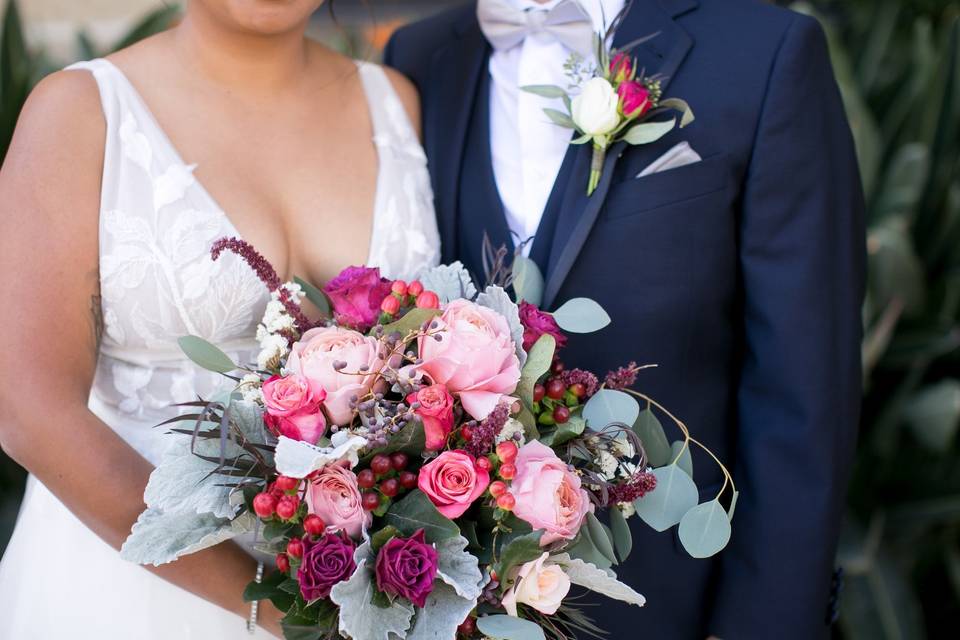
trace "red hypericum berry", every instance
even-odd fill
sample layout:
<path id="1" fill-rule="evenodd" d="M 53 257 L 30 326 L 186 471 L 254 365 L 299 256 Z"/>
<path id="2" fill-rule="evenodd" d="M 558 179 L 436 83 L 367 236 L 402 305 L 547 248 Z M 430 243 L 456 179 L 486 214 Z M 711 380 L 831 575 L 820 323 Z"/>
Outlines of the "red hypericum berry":
<path id="1" fill-rule="evenodd" d="M 424 290 L 423 284 L 419 281 L 415 280 L 408 284 L 407 289 L 407 294 L 415 298 L 419 296 Z"/>
<path id="2" fill-rule="evenodd" d="M 470 637 L 475 633 L 477 627 L 475 622 L 472 617 L 469 616 L 458 626 L 457 631 L 461 634 Z"/>
<path id="3" fill-rule="evenodd" d="M 440 304 L 438 295 L 431 291 L 424 291 L 418 295 L 416 299 L 416 307 L 424 309 L 438 309 Z"/>
<path id="4" fill-rule="evenodd" d="M 298 479 L 286 476 L 279 476 L 275 482 L 276 487 L 280 490 L 285 492 L 294 490 L 298 488 L 300 483 Z"/>
<path id="5" fill-rule="evenodd" d="M 392 294 L 384 298 L 381 304 L 381 311 L 390 316 L 396 315 L 400 309 L 400 300 Z"/>
<path id="6" fill-rule="evenodd" d="M 497 499 L 497 506 L 505 511 L 512 511 L 516 504 L 516 500 L 514 496 L 510 493 L 505 493 Z"/>
<path id="7" fill-rule="evenodd" d="M 368 511 L 375 511 L 380 505 L 380 501 L 379 494 L 374 491 L 363 493 L 362 502 L 363 508 Z"/>
<path id="8" fill-rule="evenodd" d="M 308 514 L 303 522 L 304 529 L 310 536 L 321 536 L 325 532 L 326 526 L 323 520 L 315 514 Z"/>
<path id="9" fill-rule="evenodd" d="M 278 487 L 276 482 L 272 482 L 268 487 L 267 491 L 270 493 L 278 500 L 284 495 L 284 491 Z"/>
<path id="10" fill-rule="evenodd" d="M 275 496 L 269 493 L 263 492 L 255 496 L 253 500 L 253 508 L 256 514 L 261 518 L 265 519 L 273 516 L 277 506 L 277 500 Z"/>
<path id="11" fill-rule="evenodd" d="M 374 474 L 381 476 L 389 472 L 392 467 L 391 461 L 389 457 L 382 454 L 378 454 L 371 460 L 370 467 Z"/>
<path id="12" fill-rule="evenodd" d="M 553 415 L 554 421 L 558 424 L 564 424 L 569 421 L 570 417 L 570 412 L 569 408 L 563 405 L 559 405 L 554 408 Z"/>
<path id="13" fill-rule="evenodd" d="M 288 573 L 290 569 L 290 564 L 289 557 L 284 553 L 279 553 L 276 558 L 276 563 L 278 570 L 282 573 Z"/>
<path id="14" fill-rule="evenodd" d="M 566 392 L 566 385 L 558 378 L 553 378 L 547 382 L 546 389 L 546 396 L 554 400 L 558 400 L 562 399 Z"/>
<path id="15" fill-rule="evenodd" d="M 286 495 L 281 498 L 276 507 L 276 512 L 279 517 L 284 520 L 290 520 L 295 516 L 299 507 L 299 497 Z"/>
<path id="16" fill-rule="evenodd" d="M 390 459 L 392 468 L 397 471 L 402 471 L 408 466 L 409 462 L 409 457 L 405 454 L 401 452 L 391 454 Z"/>
<path id="17" fill-rule="evenodd" d="M 570 386 L 570 391 L 578 398 L 583 398 L 586 394 L 586 388 L 584 384 L 580 383 L 576 383 Z"/>
<path id="18" fill-rule="evenodd" d="M 288 555 L 295 558 L 301 558 L 303 555 L 304 549 L 302 540 L 299 538 L 293 538 L 288 542 L 286 550 Z"/>
<path id="19" fill-rule="evenodd" d="M 563 363 L 559 360 L 555 360 L 551 366 L 551 372 L 555 375 L 559 375 L 564 371 L 565 367 Z"/>
<path id="20" fill-rule="evenodd" d="M 534 402 L 538 402 L 542 401 L 546 394 L 546 388 L 544 385 L 537 383 L 534 388 L 534 392 L 533 396 Z"/>
<path id="21" fill-rule="evenodd" d="M 357 482 L 359 487 L 363 489 L 370 489 L 376 484 L 376 477 L 374 473 L 371 469 L 362 469 L 357 475 Z"/>
<path id="22" fill-rule="evenodd" d="M 407 295 L 408 291 L 408 285 L 402 280 L 394 280 L 391 286 L 391 291 L 398 296 L 402 297 Z"/>
<path id="23" fill-rule="evenodd" d="M 488 458 L 484 456 L 478 457 L 475 464 L 478 468 L 488 472 L 492 469 L 492 464 Z"/>
<path id="24" fill-rule="evenodd" d="M 380 488 L 381 493 L 388 497 L 394 497 L 399 493 L 400 487 L 399 479 L 394 478 L 389 478 L 381 482 Z"/>
<path id="25" fill-rule="evenodd" d="M 489 485 L 489 491 L 492 497 L 496 499 L 508 491 L 508 486 L 503 482 L 498 480 L 493 482 Z"/>
<path id="26" fill-rule="evenodd" d="M 500 477 L 506 480 L 512 480 L 515 476 L 517 470 L 515 464 L 502 464 L 499 469 L 499 473 Z"/>
<path id="27" fill-rule="evenodd" d="M 412 472 L 404 470 L 399 474 L 399 481 L 402 487 L 409 490 L 418 486 L 418 475 Z"/>
<path id="28" fill-rule="evenodd" d="M 517 456 L 518 452 L 518 448 L 515 442 L 509 440 L 500 443 L 496 447 L 496 454 L 503 463 L 513 463 Z"/>
<path id="29" fill-rule="evenodd" d="M 467 426 L 463 426 L 461 429 L 461 435 L 464 440 L 468 442 L 472 440 L 473 431 L 471 427 Z"/>

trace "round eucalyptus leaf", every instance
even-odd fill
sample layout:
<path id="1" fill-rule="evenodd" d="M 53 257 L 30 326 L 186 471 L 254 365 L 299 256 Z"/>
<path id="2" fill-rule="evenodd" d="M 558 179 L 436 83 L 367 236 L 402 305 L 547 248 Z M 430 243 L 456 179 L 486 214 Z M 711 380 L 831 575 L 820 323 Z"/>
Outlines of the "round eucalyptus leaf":
<path id="1" fill-rule="evenodd" d="M 181 349 L 188 358 L 204 369 L 218 373 L 228 373 L 237 369 L 237 365 L 222 351 L 214 345 L 200 337 L 189 335 L 178 338 L 178 343 Z"/>
<path id="2" fill-rule="evenodd" d="M 513 287 L 517 298 L 517 302 L 524 301 L 539 307 L 542 303 L 545 285 L 543 275 L 535 262 L 523 255 L 518 255 L 514 260 L 512 269 L 513 275 Z"/>
<path id="3" fill-rule="evenodd" d="M 621 423 L 627 425 L 635 424 L 640 413 L 640 406 L 633 397 L 622 391 L 603 389 L 590 398 L 583 409 L 582 416 L 586 421 L 588 426 L 598 431 L 613 423 Z"/>
<path id="4" fill-rule="evenodd" d="M 530 621 L 515 617 L 504 615 L 495 615 L 491 616 L 484 616 L 477 619 L 477 627 L 485 636 L 499 640 L 545 640 L 545 634 L 540 626 Z"/>
<path id="5" fill-rule="evenodd" d="M 632 536 L 629 525 L 619 507 L 614 506 L 610 510 L 610 522 L 613 535 L 616 553 L 622 563 L 626 561 L 632 550 Z"/>
<path id="6" fill-rule="evenodd" d="M 677 458 L 677 465 L 693 478 L 693 467 L 691 451 L 690 447 L 685 445 L 684 441 L 676 441 L 670 446 L 671 460 Z"/>
<path id="7" fill-rule="evenodd" d="M 587 298 L 576 298 L 568 301 L 553 313 L 554 319 L 563 331 L 574 333 L 590 333 L 598 331 L 610 324 L 611 319 L 604 309 L 596 302 Z"/>
<path id="8" fill-rule="evenodd" d="M 696 506 L 688 511 L 681 519 L 678 534 L 681 542 L 688 553 L 695 558 L 705 558 L 713 556 L 722 550 L 728 544 L 731 534 L 731 525 L 726 511 L 716 499 Z"/>
<path id="9" fill-rule="evenodd" d="M 652 472 L 658 482 L 654 490 L 634 502 L 637 515 L 646 523 L 657 531 L 662 532 L 679 523 L 684 516 L 697 505 L 699 498 L 698 489 L 688 474 L 675 464 L 656 469 Z"/>
<path id="10" fill-rule="evenodd" d="M 653 411 L 648 408 L 641 412 L 633 425 L 634 430 L 642 443 L 650 465 L 656 467 L 663 466 L 670 463 L 672 459 L 670 445 L 661 423 Z"/>

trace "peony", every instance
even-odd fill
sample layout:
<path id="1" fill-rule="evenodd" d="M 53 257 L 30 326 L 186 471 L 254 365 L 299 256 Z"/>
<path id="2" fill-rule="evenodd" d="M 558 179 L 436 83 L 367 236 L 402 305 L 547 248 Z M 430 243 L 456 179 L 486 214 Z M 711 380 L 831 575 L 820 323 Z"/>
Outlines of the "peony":
<path id="1" fill-rule="evenodd" d="M 524 301 L 520 303 L 519 310 L 520 321 L 524 328 L 523 349 L 528 352 L 542 335 L 548 334 L 554 337 L 558 348 L 565 346 L 567 339 L 551 314 L 542 311 L 535 305 Z"/>
<path id="2" fill-rule="evenodd" d="M 274 432 L 292 439 L 315 444 L 325 434 L 326 422 L 320 406 L 327 394 L 322 389 L 314 390 L 305 378 L 297 375 L 283 376 L 274 376 L 262 384 L 262 397 L 266 411 L 265 422 Z"/>
<path id="3" fill-rule="evenodd" d="M 635 81 L 622 83 L 618 88 L 617 91 L 621 101 L 621 112 L 628 118 L 632 118 L 639 117 L 645 114 L 652 106 L 648 89 L 642 84 Z"/>
<path id="4" fill-rule="evenodd" d="M 378 590 L 387 594 L 406 598 L 419 607 L 425 607 L 427 596 L 432 592 L 438 568 L 438 553 L 432 545 L 426 543 L 423 528 L 409 538 L 393 537 L 380 550 L 375 561 L 375 573 Z"/>
<path id="5" fill-rule="evenodd" d="M 306 492 L 306 500 L 308 512 L 319 516 L 332 531 L 342 530 L 352 538 L 358 538 L 364 529 L 370 526 L 373 516 L 362 508 L 362 498 L 355 475 L 352 471 L 341 464 L 335 463 L 325 467 L 309 480 Z"/>
<path id="6" fill-rule="evenodd" d="M 297 574 L 302 596 L 307 603 L 327 598 L 335 585 L 350 578 L 356 568 L 354 557 L 355 545 L 352 540 L 341 532 L 340 534 L 325 534 L 315 541 L 308 535 L 303 538 L 303 555 Z"/>
<path id="7" fill-rule="evenodd" d="M 611 133 L 618 125 L 620 121 L 619 106 L 619 97 L 610 82 L 600 76 L 591 79 L 584 84 L 580 93 L 572 99 L 572 117 L 576 125 L 584 134 L 596 137 Z"/>
<path id="8" fill-rule="evenodd" d="M 414 402 L 420 404 L 415 412 L 423 422 L 426 438 L 426 450 L 431 451 L 438 451 L 443 449 L 446 444 L 446 440 L 454 425 L 453 399 L 444 385 L 437 384 L 421 388 L 418 392 L 412 393 L 407 397 L 407 401 L 412 407 Z"/>
<path id="9" fill-rule="evenodd" d="M 365 336 L 355 331 L 339 327 L 320 327 L 307 331 L 293 347 L 286 366 L 290 373 L 301 376 L 307 380 L 316 394 L 325 393 L 326 397 L 324 405 L 332 422 L 340 426 L 350 424 L 355 411 L 351 406 L 351 397 L 361 397 L 370 391 L 383 364 L 379 356 L 380 346 L 376 338 Z M 344 364 L 339 371 L 333 364 Z"/>
<path id="10" fill-rule="evenodd" d="M 379 318 L 381 302 L 391 293 L 391 281 L 381 278 L 379 268 L 355 267 L 348 267 L 324 287 L 324 292 L 331 300 L 336 320 L 339 324 L 365 331 L 375 324 Z"/>
<path id="11" fill-rule="evenodd" d="M 518 616 L 517 604 L 525 604 L 548 616 L 556 613 L 571 587 L 570 579 L 558 564 L 544 564 L 550 554 L 544 552 L 538 559 L 523 564 L 513 576 L 515 582 L 502 599 L 502 604 L 510 616 Z"/>
<path id="12" fill-rule="evenodd" d="M 540 543 L 543 547 L 555 541 L 573 539 L 577 534 L 591 505 L 588 495 L 581 485 L 580 477 L 558 458 L 552 449 L 538 441 L 531 441 L 521 448 L 515 461 L 516 471 L 510 490 L 516 501 L 514 514 L 531 525 L 534 530 L 544 530 Z"/>
<path id="13" fill-rule="evenodd" d="M 418 487 L 433 503 L 441 514 L 452 519 L 459 517 L 483 494 L 490 482 L 488 471 L 477 466 L 474 458 L 463 451 L 447 451 L 442 453 L 435 459 L 421 468 L 418 478 Z"/>
<path id="14" fill-rule="evenodd" d="M 436 383 L 445 385 L 450 392 L 458 395 L 465 411 L 478 420 L 485 418 L 499 403 L 502 397 L 514 392 L 520 378 L 520 364 L 507 320 L 497 312 L 468 301 L 460 299 L 449 303 L 437 321 L 439 342 L 432 336 L 421 336 L 419 343 L 419 354 L 422 361 L 421 370 Z"/>

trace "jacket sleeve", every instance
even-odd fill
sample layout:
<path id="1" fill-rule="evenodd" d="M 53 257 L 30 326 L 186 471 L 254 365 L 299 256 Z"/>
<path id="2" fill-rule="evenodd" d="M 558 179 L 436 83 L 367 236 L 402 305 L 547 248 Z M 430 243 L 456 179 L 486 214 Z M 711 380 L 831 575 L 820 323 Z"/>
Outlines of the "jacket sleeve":
<path id="1" fill-rule="evenodd" d="M 852 139 L 832 70 L 824 34 L 816 20 L 798 15 L 786 30 L 770 74 L 745 182 L 739 226 L 739 256 L 743 292 L 742 361 L 739 369 L 734 476 L 740 493 L 730 546 L 722 553 L 709 631 L 724 640 L 779 639 L 814 640 L 828 637 L 826 618 L 834 557 L 855 443 L 861 395 L 860 339 L 865 266 L 864 203 Z"/>

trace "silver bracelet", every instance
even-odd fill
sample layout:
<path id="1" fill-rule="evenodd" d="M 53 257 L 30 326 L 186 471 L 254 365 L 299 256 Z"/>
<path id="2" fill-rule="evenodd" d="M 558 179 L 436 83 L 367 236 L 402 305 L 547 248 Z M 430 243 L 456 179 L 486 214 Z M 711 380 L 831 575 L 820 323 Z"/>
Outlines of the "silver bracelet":
<path id="1" fill-rule="evenodd" d="M 256 634 L 258 615 L 259 601 L 254 600 L 251 604 L 250 615 L 247 624 L 247 630 L 250 635 Z M 264 572 L 264 563 L 259 561 L 254 581 L 257 584 L 261 584 Z"/>

